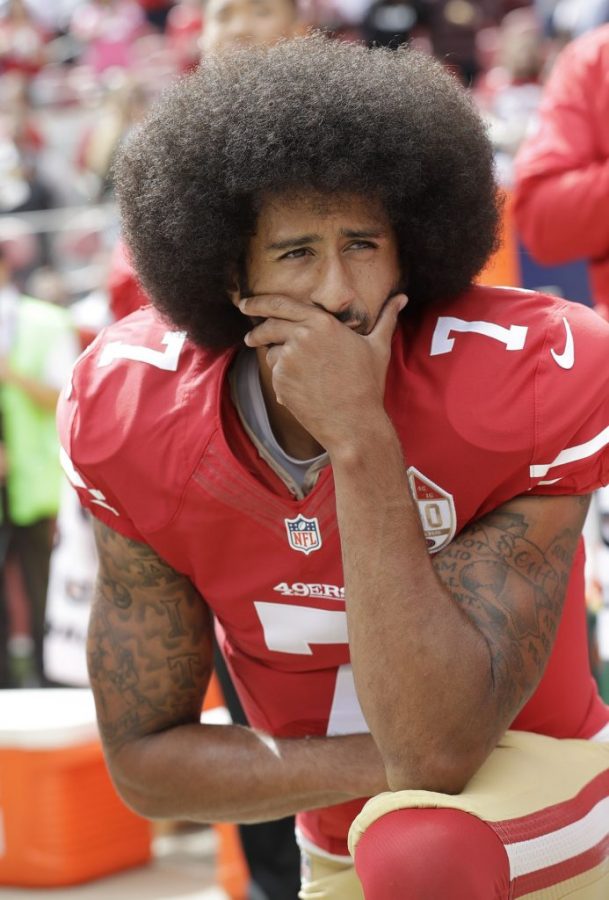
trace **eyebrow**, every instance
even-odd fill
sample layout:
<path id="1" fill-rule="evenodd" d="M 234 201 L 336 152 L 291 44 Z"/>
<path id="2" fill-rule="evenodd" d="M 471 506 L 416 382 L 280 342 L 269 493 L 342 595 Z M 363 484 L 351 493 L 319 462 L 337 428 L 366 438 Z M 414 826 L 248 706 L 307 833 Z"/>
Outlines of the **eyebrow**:
<path id="1" fill-rule="evenodd" d="M 322 239 L 321 235 L 313 234 L 307 234 L 303 235 L 291 237 L 266 245 L 268 250 L 282 250 L 306 244 L 310 244 L 319 243 Z M 386 236 L 386 232 L 381 229 L 363 230 L 341 229 L 340 236 L 355 239 L 379 239 Z"/>

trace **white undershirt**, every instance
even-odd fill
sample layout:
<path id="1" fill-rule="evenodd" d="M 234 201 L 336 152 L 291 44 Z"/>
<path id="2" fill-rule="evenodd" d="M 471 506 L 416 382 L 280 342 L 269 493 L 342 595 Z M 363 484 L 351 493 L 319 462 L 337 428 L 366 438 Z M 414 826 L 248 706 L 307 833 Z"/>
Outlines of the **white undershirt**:
<path id="1" fill-rule="evenodd" d="M 269 420 L 260 382 L 258 361 L 255 352 L 251 350 L 242 350 L 237 355 L 233 369 L 233 383 L 240 414 L 251 431 L 276 463 L 285 470 L 302 490 L 305 485 L 305 481 L 312 467 L 318 468 L 320 464 L 325 464 L 327 460 L 326 453 L 304 460 L 296 459 L 285 452 L 275 438 Z"/>

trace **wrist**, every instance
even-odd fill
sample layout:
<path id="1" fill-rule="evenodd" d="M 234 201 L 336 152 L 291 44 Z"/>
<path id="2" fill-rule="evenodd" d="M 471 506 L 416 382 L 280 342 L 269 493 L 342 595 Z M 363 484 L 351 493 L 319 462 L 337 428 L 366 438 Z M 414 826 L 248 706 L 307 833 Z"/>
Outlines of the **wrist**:
<path id="1" fill-rule="evenodd" d="M 372 415 L 364 414 L 358 424 L 348 434 L 338 435 L 325 445 L 333 467 L 355 468 L 359 469 L 371 461 L 386 458 L 387 454 L 396 455 L 402 460 L 402 450 L 393 425 L 385 411 L 381 410 L 379 414 Z"/>

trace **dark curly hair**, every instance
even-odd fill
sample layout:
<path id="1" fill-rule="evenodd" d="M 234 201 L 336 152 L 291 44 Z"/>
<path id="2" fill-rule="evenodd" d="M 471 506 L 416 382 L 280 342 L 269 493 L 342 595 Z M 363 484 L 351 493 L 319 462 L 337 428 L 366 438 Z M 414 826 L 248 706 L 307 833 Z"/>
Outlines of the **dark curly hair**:
<path id="1" fill-rule="evenodd" d="M 412 316 L 421 305 L 460 294 L 480 271 L 496 244 L 498 206 L 491 148 L 483 126 L 467 94 L 432 58 L 406 48 L 396 52 L 333 41 L 318 35 L 281 42 L 272 48 L 248 48 L 208 58 L 197 72 L 172 87 L 122 149 L 114 169 L 124 231 L 140 280 L 160 311 L 201 346 L 220 349 L 237 344 L 248 329 L 247 320 L 229 303 L 228 294 L 243 266 L 249 238 L 254 233 L 260 197 L 276 192 L 311 189 L 324 193 L 360 193 L 382 201 L 395 228 L 410 302 L 404 313 Z"/>

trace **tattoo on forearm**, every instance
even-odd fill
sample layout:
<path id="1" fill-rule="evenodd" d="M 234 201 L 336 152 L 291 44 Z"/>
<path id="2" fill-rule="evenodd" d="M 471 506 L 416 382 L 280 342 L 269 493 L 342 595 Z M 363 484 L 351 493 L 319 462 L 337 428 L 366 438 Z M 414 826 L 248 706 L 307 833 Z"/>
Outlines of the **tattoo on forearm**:
<path id="1" fill-rule="evenodd" d="M 209 613 L 202 599 L 188 580 L 170 568 L 146 546 L 129 540 L 96 523 L 96 534 L 100 556 L 100 573 L 89 627 L 88 650 L 90 679 L 95 691 L 99 726 L 107 747 L 114 748 L 134 738 L 160 731 L 177 724 L 198 721 L 204 692 L 211 669 L 211 630 Z"/>

